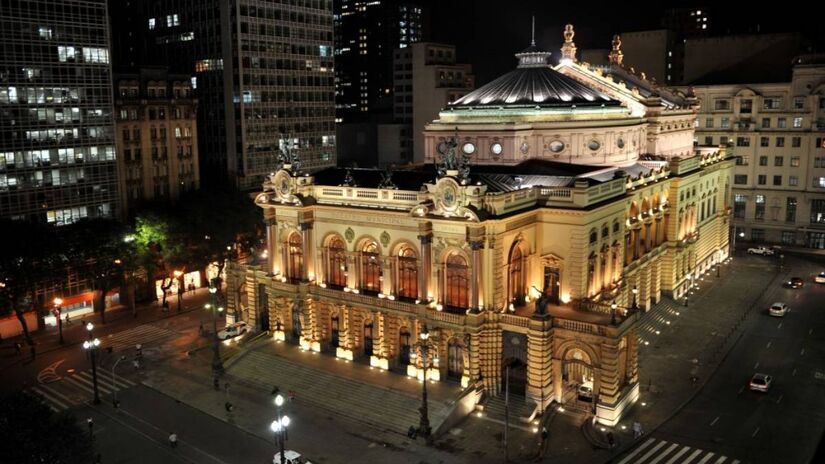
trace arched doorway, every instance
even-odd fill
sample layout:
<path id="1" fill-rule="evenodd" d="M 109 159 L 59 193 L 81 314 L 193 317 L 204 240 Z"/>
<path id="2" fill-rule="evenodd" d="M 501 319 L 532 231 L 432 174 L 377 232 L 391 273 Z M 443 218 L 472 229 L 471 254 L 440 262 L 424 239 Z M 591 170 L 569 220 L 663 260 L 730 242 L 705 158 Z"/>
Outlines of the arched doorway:
<path id="1" fill-rule="evenodd" d="M 464 351 L 463 346 L 457 339 L 452 339 L 448 344 L 448 361 L 447 378 L 450 380 L 456 380 L 460 381 L 463 375 L 464 361 Z"/>
<path id="2" fill-rule="evenodd" d="M 509 281 L 510 303 L 516 306 L 521 306 L 525 304 L 525 280 L 524 257 L 519 243 L 515 243 L 511 250 L 509 264 Z"/>
<path id="3" fill-rule="evenodd" d="M 406 328 L 402 328 L 399 334 L 399 364 L 402 368 L 406 368 L 410 361 L 410 353 L 411 347 L 410 343 L 411 339 L 411 336 L 409 332 Z"/>
<path id="4" fill-rule="evenodd" d="M 337 348 L 339 345 L 339 319 L 337 315 L 333 315 L 331 318 L 331 323 L 330 325 L 331 329 L 330 340 L 330 344 L 333 349 Z"/>
<path id="5" fill-rule="evenodd" d="M 595 385 L 594 370 L 590 356 L 584 350 L 574 347 L 567 350 L 563 356 L 562 369 L 562 376 L 565 388 L 564 397 L 564 402 L 578 407 L 581 409 L 589 409 L 591 404 L 595 402 L 597 393 Z"/>
<path id="6" fill-rule="evenodd" d="M 364 327 L 364 354 L 367 356 L 373 356 L 373 323 L 367 323 Z"/>

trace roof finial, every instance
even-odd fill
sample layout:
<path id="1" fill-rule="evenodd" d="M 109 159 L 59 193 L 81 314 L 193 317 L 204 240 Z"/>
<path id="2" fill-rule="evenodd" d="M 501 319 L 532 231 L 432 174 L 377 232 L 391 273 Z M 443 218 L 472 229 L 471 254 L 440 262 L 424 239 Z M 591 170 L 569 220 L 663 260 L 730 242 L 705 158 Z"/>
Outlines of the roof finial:
<path id="1" fill-rule="evenodd" d="M 621 49 L 621 39 L 619 35 L 614 35 L 612 42 L 612 49 L 608 57 L 610 63 L 615 65 L 622 66 L 623 56 Z"/>
<path id="2" fill-rule="evenodd" d="M 535 17 L 533 14 L 532 19 L 532 25 L 531 44 L 532 46 L 536 46 L 535 37 Z"/>
<path id="3" fill-rule="evenodd" d="M 572 24 L 566 24 L 563 34 L 564 38 L 564 43 L 561 49 L 562 53 L 562 59 L 565 60 L 576 61 L 576 48 L 575 44 L 573 40 L 575 33 L 574 29 Z"/>

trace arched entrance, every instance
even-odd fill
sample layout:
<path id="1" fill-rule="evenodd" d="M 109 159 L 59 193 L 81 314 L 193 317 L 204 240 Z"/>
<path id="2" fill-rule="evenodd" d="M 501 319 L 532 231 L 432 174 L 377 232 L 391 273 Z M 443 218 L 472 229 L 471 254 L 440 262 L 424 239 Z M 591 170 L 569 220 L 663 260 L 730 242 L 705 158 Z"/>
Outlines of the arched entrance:
<path id="1" fill-rule="evenodd" d="M 330 341 L 331 348 L 336 349 L 339 345 L 339 319 L 337 315 L 333 315 L 331 318 L 331 322 L 330 327 L 331 328 Z"/>
<path id="2" fill-rule="evenodd" d="M 574 347 L 569 349 L 564 353 L 562 361 L 562 377 L 564 385 L 564 402 L 582 409 L 589 409 L 596 399 L 597 394 L 594 375 L 594 370 L 590 356 L 580 348 Z"/>
<path id="3" fill-rule="evenodd" d="M 369 323 L 365 324 L 363 334 L 364 332 L 364 352 L 365 356 L 373 356 L 373 323 Z"/>
<path id="4" fill-rule="evenodd" d="M 509 395 L 524 397 L 526 393 L 527 379 L 527 366 L 525 362 L 518 358 L 506 358 L 502 363 L 501 377 L 502 387 L 501 394 L 503 395 L 505 391 L 509 391 Z"/>
<path id="5" fill-rule="evenodd" d="M 464 361 L 464 350 L 462 344 L 453 338 L 448 345 L 448 361 L 447 378 L 450 380 L 455 380 L 460 381 L 463 375 Z"/>

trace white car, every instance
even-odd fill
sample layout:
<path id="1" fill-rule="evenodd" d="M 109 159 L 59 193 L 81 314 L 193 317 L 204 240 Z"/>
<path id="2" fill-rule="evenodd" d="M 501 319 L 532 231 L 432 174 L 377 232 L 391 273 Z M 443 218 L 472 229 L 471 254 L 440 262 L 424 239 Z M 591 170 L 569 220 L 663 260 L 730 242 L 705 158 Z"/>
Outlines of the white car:
<path id="1" fill-rule="evenodd" d="M 579 400 L 584 401 L 593 401 L 593 381 L 586 381 L 578 385 L 577 390 L 577 395 Z"/>
<path id="2" fill-rule="evenodd" d="M 285 464 L 313 464 L 301 455 L 295 451 L 291 450 L 284 450 Z M 281 452 L 274 454 L 273 460 L 273 464 L 281 464 Z"/>
<path id="3" fill-rule="evenodd" d="M 754 254 L 766 256 L 772 256 L 775 254 L 775 250 L 773 248 L 769 248 L 764 246 L 757 247 L 752 247 L 747 249 L 747 254 Z"/>
<path id="4" fill-rule="evenodd" d="M 770 306 L 769 311 L 769 315 L 779 317 L 783 317 L 789 311 L 789 307 L 784 303 L 779 302 L 775 302 Z"/>
<path id="5" fill-rule="evenodd" d="M 769 375 L 760 373 L 756 373 L 752 378 L 749 383 L 749 389 L 755 391 L 765 392 L 765 393 L 769 390 L 772 383 L 772 377 Z"/>
<path id="6" fill-rule="evenodd" d="M 225 329 L 218 332 L 218 339 L 224 340 L 238 336 L 248 332 L 249 328 L 246 322 L 242 321 L 227 325 Z"/>
<path id="7" fill-rule="evenodd" d="M 821 272 L 820 272 L 814 279 L 816 283 L 825 283 L 825 271 Z"/>

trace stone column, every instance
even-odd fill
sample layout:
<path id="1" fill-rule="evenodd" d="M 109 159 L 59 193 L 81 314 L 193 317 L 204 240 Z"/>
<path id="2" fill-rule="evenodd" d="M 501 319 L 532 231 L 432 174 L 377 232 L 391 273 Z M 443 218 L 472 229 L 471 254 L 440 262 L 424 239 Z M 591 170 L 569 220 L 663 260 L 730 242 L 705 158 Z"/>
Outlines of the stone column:
<path id="1" fill-rule="evenodd" d="M 540 411 L 544 411 L 547 405 L 554 399 L 552 363 L 552 321 L 548 315 L 534 315 L 529 322 L 527 338 L 527 397 L 538 403 Z"/>
<path id="2" fill-rule="evenodd" d="M 267 250 L 268 260 L 267 275 L 274 275 L 278 256 L 277 245 L 276 243 L 277 239 L 277 231 L 276 229 L 277 225 L 275 219 L 271 218 L 266 218 L 264 222 L 266 229 Z"/>
<path id="3" fill-rule="evenodd" d="M 312 224 L 310 221 L 305 223 L 300 223 L 299 228 L 301 232 L 302 244 L 303 264 L 300 278 L 303 282 L 308 280 L 308 272 L 310 266 L 313 262 L 312 257 L 311 234 Z"/>
<path id="4" fill-rule="evenodd" d="M 428 234 L 418 236 L 421 246 L 421 258 L 419 261 L 418 278 L 419 276 L 419 299 L 422 301 L 427 301 L 430 294 L 430 290 L 429 288 L 431 271 L 432 273 L 431 264 L 432 260 L 431 251 L 432 235 Z"/>
<path id="5" fill-rule="evenodd" d="M 597 415 L 600 422 L 605 423 L 610 423 L 615 420 L 616 408 L 620 398 L 620 394 L 619 387 L 620 383 L 619 374 L 619 352 L 618 347 L 619 340 L 615 339 L 611 339 L 603 342 L 601 352 L 602 352 L 600 368 L 598 369 L 596 382 L 597 404 Z"/>
<path id="6" fill-rule="evenodd" d="M 471 312 L 478 312 L 480 308 L 479 307 L 480 281 L 482 273 L 481 270 L 481 251 L 484 247 L 483 241 L 473 241 L 470 243 L 472 251 L 472 270 L 471 293 L 471 297 L 470 306 Z"/>

